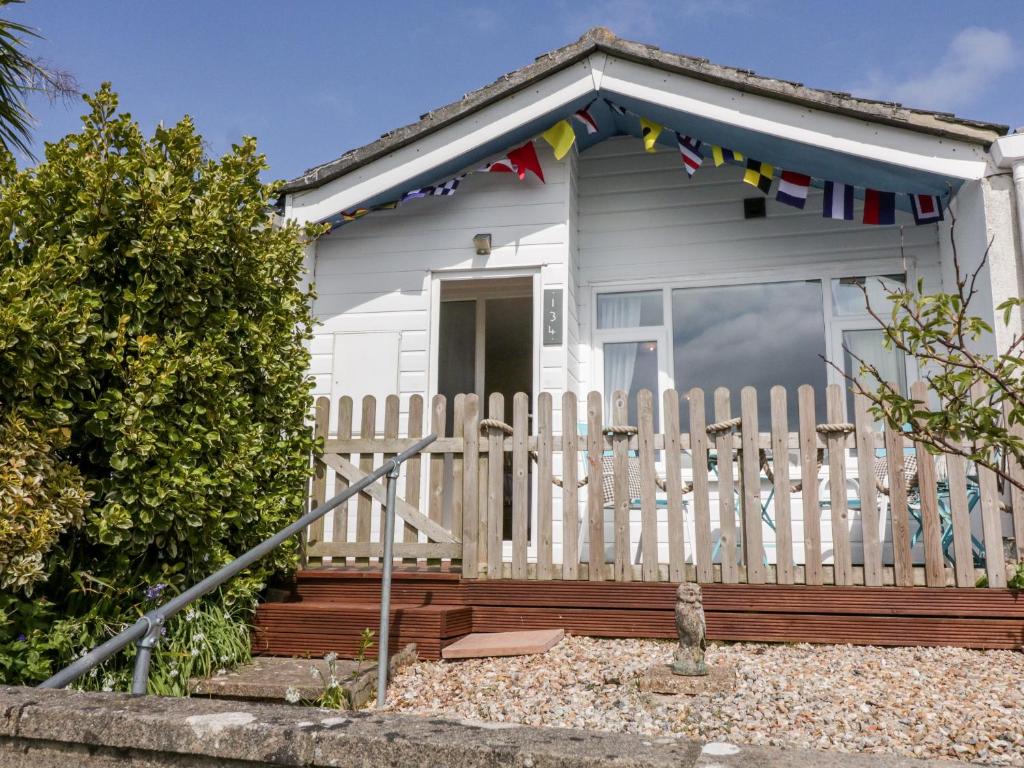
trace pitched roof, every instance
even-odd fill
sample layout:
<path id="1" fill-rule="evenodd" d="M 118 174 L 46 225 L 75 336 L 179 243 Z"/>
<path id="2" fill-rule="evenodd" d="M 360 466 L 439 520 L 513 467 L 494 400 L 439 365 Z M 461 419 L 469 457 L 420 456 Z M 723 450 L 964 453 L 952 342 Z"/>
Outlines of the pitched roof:
<path id="1" fill-rule="evenodd" d="M 373 142 L 345 153 L 339 158 L 312 168 L 282 186 L 280 193 L 292 193 L 321 186 L 384 155 L 458 120 L 581 60 L 596 52 L 602 52 L 628 60 L 720 85 L 825 111 L 927 134 L 985 145 L 1008 132 L 1008 126 L 961 118 L 951 113 L 913 109 L 897 103 L 860 98 L 847 93 L 809 88 L 800 83 L 762 76 L 751 71 L 714 64 L 705 59 L 666 52 L 657 47 L 620 38 L 606 28 L 596 27 L 589 30 L 577 41 L 539 56 L 531 64 L 502 76 L 492 83 L 465 95 L 459 100 L 422 115 L 419 121 L 384 134 Z"/>

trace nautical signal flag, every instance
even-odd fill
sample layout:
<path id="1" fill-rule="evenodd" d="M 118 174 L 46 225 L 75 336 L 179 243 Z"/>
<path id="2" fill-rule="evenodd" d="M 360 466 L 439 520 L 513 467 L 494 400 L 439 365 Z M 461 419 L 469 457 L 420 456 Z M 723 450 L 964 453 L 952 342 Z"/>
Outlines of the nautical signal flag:
<path id="1" fill-rule="evenodd" d="M 569 152 L 575 141 L 575 133 L 570 122 L 564 119 L 558 122 L 541 135 L 553 148 L 556 160 L 560 160 Z"/>
<path id="2" fill-rule="evenodd" d="M 713 144 L 712 149 L 712 155 L 716 168 L 727 162 L 734 163 L 742 163 L 744 159 L 742 154 L 733 150 L 719 146 Z"/>
<path id="3" fill-rule="evenodd" d="M 766 195 L 769 194 L 774 174 L 774 169 L 772 165 L 751 159 L 747 159 L 747 169 L 744 174 L 743 180 L 744 182 L 756 187 Z"/>
<path id="4" fill-rule="evenodd" d="M 854 190 L 853 186 L 826 180 L 824 184 L 823 209 L 823 217 L 842 220 L 853 220 L 854 212 Z"/>
<path id="5" fill-rule="evenodd" d="M 657 139 L 664 128 L 660 124 L 641 117 L 640 119 L 642 139 L 647 152 L 655 152 Z"/>
<path id="6" fill-rule="evenodd" d="M 443 183 L 420 188 L 404 193 L 398 202 L 404 203 L 410 200 L 430 196 L 449 196 L 454 195 L 462 180 L 468 174 L 462 174 Z M 391 204 L 385 204 L 389 207 L 395 207 Z"/>
<path id="7" fill-rule="evenodd" d="M 943 211 L 941 201 L 939 196 L 910 194 L 911 210 L 914 216 L 915 224 L 919 225 L 937 222 L 944 219 Z"/>
<path id="8" fill-rule="evenodd" d="M 890 225 L 895 223 L 895 192 L 883 192 L 871 189 L 865 189 L 863 223 L 875 225 Z"/>
<path id="9" fill-rule="evenodd" d="M 606 98 L 604 100 L 613 112 L 622 116 L 626 116 L 628 114 L 627 110 L 623 107 L 617 104 Z"/>
<path id="10" fill-rule="evenodd" d="M 692 177 L 702 164 L 703 158 L 701 151 L 702 143 L 696 139 L 676 133 L 678 148 L 686 171 L 689 177 Z"/>
<path id="11" fill-rule="evenodd" d="M 781 171 L 776 197 L 777 201 L 800 209 L 804 208 L 808 196 L 811 180 L 809 176 L 791 171 Z"/>
<path id="12" fill-rule="evenodd" d="M 532 140 L 513 150 L 509 151 L 508 155 L 508 159 L 514 164 L 516 173 L 520 180 L 525 179 L 526 173 L 528 171 L 532 172 L 543 184 L 545 180 L 536 150 Z"/>
<path id="13" fill-rule="evenodd" d="M 478 172 L 496 172 L 515 173 L 515 167 L 511 160 L 507 157 L 504 157 L 488 163 L 478 169 Z"/>
<path id="14" fill-rule="evenodd" d="M 585 126 L 588 135 L 592 135 L 598 133 L 599 129 L 598 124 L 590 112 L 590 107 L 592 103 L 574 113 L 573 117 Z"/>

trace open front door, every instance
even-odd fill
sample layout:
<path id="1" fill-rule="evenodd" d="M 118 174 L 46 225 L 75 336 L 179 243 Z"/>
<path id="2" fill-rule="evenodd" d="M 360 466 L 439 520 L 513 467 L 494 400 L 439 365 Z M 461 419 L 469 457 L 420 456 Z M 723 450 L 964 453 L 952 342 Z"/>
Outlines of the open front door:
<path id="1" fill-rule="evenodd" d="M 489 395 L 496 392 L 504 396 L 506 407 L 506 421 L 510 421 L 512 400 L 516 392 L 525 392 L 529 396 L 532 410 L 534 373 L 533 322 L 533 277 L 511 277 L 442 281 L 438 341 L 438 392 L 450 401 L 459 393 L 476 393 L 480 398 L 482 412 L 486 410 Z M 505 494 L 504 539 L 511 540 L 511 492 Z M 511 488 L 511 456 L 506 454 L 505 487 Z M 448 407 L 446 434 L 452 434 L 454 408 Z"/>

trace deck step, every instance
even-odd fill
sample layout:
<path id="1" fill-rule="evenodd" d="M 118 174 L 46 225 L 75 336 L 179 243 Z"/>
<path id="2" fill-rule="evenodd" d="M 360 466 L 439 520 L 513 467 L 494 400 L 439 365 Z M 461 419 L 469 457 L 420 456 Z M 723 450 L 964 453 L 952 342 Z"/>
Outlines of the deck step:
<path id="1" fill-rule="evenodd" d="M 534 655 L 546 652 L 559 643 L 565 637 L 564 629 L 541 629 L 536 630 L 484 633 L 472 633 L 445 647 L 442 651 L 442 657 L 447 660 L 504 656 Z"/>
<path id="2" fill-rule="evenodd" d="M 320 656 L 333 651 L 343 658 L 353 658 L 359 653 L 361 638 L 365 629 L 378 632 L 381 604 L 368 602 L 307 602 L 265 603 L 257 608 L 253 641 L 253 654 L 273 656 Z M 393 653 L 411 643 L 415 643 L 420 659 L 439 659 L 444 646 L 472 631 L 472 610 L 469 606 L 427 605 L 393 603 L 390 612 L 390 633 L 389 652 Z M 377 658 L 377 647 L 375 642 L 366 652 L 367 658 Z"/>

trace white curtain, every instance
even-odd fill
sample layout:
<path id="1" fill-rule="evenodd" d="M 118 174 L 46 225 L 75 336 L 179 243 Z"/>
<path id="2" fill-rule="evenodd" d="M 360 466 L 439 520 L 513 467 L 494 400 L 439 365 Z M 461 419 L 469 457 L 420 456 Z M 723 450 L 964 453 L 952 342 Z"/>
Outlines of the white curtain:
<path id="1" fill-rule="evenodd" d="M 901 392 L 906 392 L 905 367 L 903 356 L 898 350 L 884 348 L 884 333 L 880 330 L 859 330 L 857 331 L 844 331 L 843 336 L 843 347 L 853 355 L 847 354 L 847 370 L 850 375 L 858 377 L 860 368 L 857 358 L 877 369 L 883 380 L 897 384 Z"/>
<path id="2" fill-rule="evenodd" d="M 639 342 L 626 342 L 622 343 L 605 343 L 604 348 L 605 390 L 606 403 L 610 403 L 612 392 L 620 389 L 628 393 L 631 389 L 639 345 Z"/>
<path id="3" fill-rule="evenodd" d="M 639 344 L 632 342 L 624 343 L 605 343 L 604 348 L 605 390 L 606 401 L 610 403 L 611 393 L 620 388 L 628 393 L 631 388 Z M 638 327 L 640 323 L 644 293 L 603 294 L 597 306 L 597 328 L 613 329 Z"/>
<path id="4" fill-rule="evenodd" d="M 638 327 L 640 323 L 644 294 L 636 293 L 602 294 L 597 304 L 597 327 L 605 329 L 630 328 Z"/>

